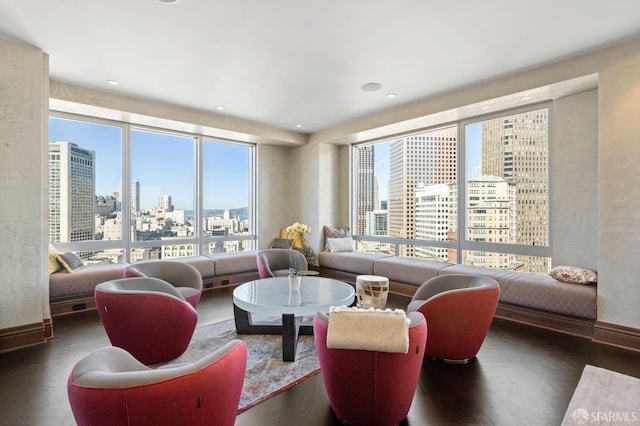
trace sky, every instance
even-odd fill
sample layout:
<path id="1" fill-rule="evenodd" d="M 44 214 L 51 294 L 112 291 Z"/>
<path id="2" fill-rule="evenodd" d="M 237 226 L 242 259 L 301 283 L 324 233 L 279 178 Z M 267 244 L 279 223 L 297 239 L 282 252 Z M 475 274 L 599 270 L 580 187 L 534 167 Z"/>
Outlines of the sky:
<path id="1" fill-rule="evenodd" d="M 187 137 L 136 129 L 131 130 L 131 180 L 138 179 L 140 183 L 141 198 L 140 203 L 142 209 L 158 206 L 159 197 L 164 194 L 171 195 L 174 207 L 179 210 L 194 210 L 195 139 Z M 228 209 L 248 206 L 249 188 L 250 150 L 248 146 L 210 141 L 206 141 L 203 150 L 203 171 L 204 209 Z M 109 195 L 119 190 L 122 167 L 122 128 L 69 120 L 52 117 L 50 121 L 49 137 L 50 141 L 67 141 L 75 143 L 83 148 L 95 151 L 96 160 L 96 195 Z"/>

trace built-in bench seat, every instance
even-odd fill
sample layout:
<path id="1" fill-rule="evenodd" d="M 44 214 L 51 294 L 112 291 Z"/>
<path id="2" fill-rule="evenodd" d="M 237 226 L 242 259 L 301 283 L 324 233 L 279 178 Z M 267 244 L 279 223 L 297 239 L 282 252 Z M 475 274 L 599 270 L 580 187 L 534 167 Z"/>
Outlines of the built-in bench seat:
<path id="1" fill-rule="evenodd" d="M 90 265 L 70 273 L 63 270 L 49 275 L 49 297 L 52 316 L 66 314 L 95 308 L 94 293 L 95 286 L 103 282 L 123 277 L 127 263 L 107 264 Z M 238 253 L 224 253 L 171 259 L 187 263 L 195 267 L 201 275 L 203 280 L 203 289 L 207 290 L 219 287 L 235 285 L 258 278 L 258 273 L 255 252 L 242 252 Z"/>
<path id="2" fill-rule="evenodd" d="M 589 337 L 593 337 L 593 327 L 597 318 L 597 285 L 589 285 L 560 282 L 549 276 L 505 270 L 438 262 L 376 254 L 353 252 L 343 252 L 335 253 L 323 251 L 318 254 L 320 274 L 354 283 L 357 275 L 370 274 L 384 276 L 389 278 L 391 292 L 411 297 L 422 283 L 434 276 L 448 274 L 469 274 L 487 276 L 495 279 L 499 282 L 501 290 L 499 305 L 495 316 Z"/>

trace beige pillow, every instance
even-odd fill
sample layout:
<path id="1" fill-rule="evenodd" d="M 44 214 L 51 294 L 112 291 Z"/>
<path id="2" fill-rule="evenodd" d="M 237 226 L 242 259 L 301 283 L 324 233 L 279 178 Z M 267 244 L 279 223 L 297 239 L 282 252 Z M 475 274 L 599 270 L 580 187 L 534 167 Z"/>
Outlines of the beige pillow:
<path id="1" fill-rule="evenodd" d="M 55 247 L 51 244 L 49 244 L 48 255 L 48 264 L 49 274 L 52 274 L 61 270 L 62 267 L 60 263 L 58 262 L 57 257 L 59 253 Z"/>

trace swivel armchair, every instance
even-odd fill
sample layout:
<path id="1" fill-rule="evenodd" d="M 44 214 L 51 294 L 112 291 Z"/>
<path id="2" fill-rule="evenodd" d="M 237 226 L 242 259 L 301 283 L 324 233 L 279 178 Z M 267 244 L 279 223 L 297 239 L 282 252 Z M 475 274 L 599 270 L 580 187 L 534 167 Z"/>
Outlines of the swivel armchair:
<path id="1" fill-rule="evenodd" d="M 94 294 L 97 309 L 106 332 L 112 344 L 128 351 L 139 361 L 148 365 L 167 361 L 178 357 L 186 350 L 196 326 L 198 317 L 195 310 L 171 284 L 157 278 L 140 277 L 107 281 L 96 286 Z"/>
<path id="2" fill-rule="evenodd" d="M 124 277 L 152 277 L 161 279 L 173 285 L 188 302 L 195 308 L 200 300 L 203 287 L 202 277 L 196 268 L 186 263 L 168 260 L 155 260 L 138 262 L 127 266 L 124 271 Z"/>
<path id="3" fill-rule="evenodd" d="M 499 298 L 500 291 L 498 282 L 489 277 L 455 274 L 434 277 L 422 284 L 414 295 L 408 307 L 406 312 L 421 312 L 427 320 L 429 327 L 429 339 L 426 346 L 425 354 L 434 358 L 452 362 L 464 363 L 476 356 L 487 334 L 495 312 Z"/>
<path id="4" fill-rule="evenodd" d="M 402 313 L 405 328 L 403 332 L 384 325 L 385 319 L 373 321 L 369 318 L 352 326 L 341 327 L 341 331 L 331 331 L 333 311 L 329 316 L 323 313 L 317 313 L 314 318 L 314 337 L 320 364 L 322 377 L 331 407 L 335 415 L 344 423 L 354 426 L 364 425 L 369 426 L 389 426 L 398 424 L 407 416 L 414 396 L 421 369 L 427 337 L 427 324 L 421 313 L 415 312 L 406 316 Z M 387 329 L 387 336 L 398 336 L 404 333 L 406 341 L 404 348 L 397 351 L 394 344 L 388 345 L 389 340 L 381 330 L 372 331 L 362 324 L 377 324 L 379 329 Z M 332 332 L 334 336 L 330 340 L 328 337 Z"/>
<path id="5" fill-rule="evenodd" d="M 297 250 L 279 249 L 266 249 L 264 250 L 259 250 L 256 255 L 256 260 L 260 279 L 261 278 L 267 278 L 279 276 L 286 276 L 289 274 L 290 264 L 290 260 L 293 259 L 293 266 L 297 271 L 306 270 L 308 269 L 308 264 L 304 255 Z"/>
<path id="6" fill-rule="evenodd" d="M 238 340 L 233 340 L 212 353 L 195 362 L 173 365 L 155 369 L 150 368 L 137 361 L 133 356 L 123 349 L 115 347 L 105 347 L 92 352 L 76 363 L 67 379 L 67 393 L 76 423 L 80 426 L 103 425 L 121 426 L 130 425 L 217 425 L 232 426 L 235 421 L 245 375 L 247 355 L 246 343 Z"/>

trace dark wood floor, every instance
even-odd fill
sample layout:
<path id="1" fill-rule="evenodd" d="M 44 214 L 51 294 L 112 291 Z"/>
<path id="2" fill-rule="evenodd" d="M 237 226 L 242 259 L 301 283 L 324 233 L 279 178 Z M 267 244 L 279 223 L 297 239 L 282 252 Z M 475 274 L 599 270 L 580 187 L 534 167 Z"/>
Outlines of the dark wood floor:
<path id="1" fill-rule="evenodd" d="M 594 343 L 586 339 L 553 332 L 495 318 L 490 332 L 477 358 L 467 365 L 454 365 L 425 359 L 418 387 L 408 418 L 408 425 L 559 425 L 585 365 L 589 364 L 640 377 L 640 353 Z M 74 425 L 67 399 L 66 381 L 71 368 L 79 358 L 96 348 L 109 344 L 96 311 L 54 318 L 54 339 L 47 344 L 0 355 L 0 425 Z M 339 425 L 331 413 L 320 374 L 307 380 L 239 415 L 236 425 Z M 201 323 L 224 320 L 232 317 L 231 288 L 206 292 L 198 308 Z M 408 299 L 392 295 L 389 307 L 406 307 Z"/>

